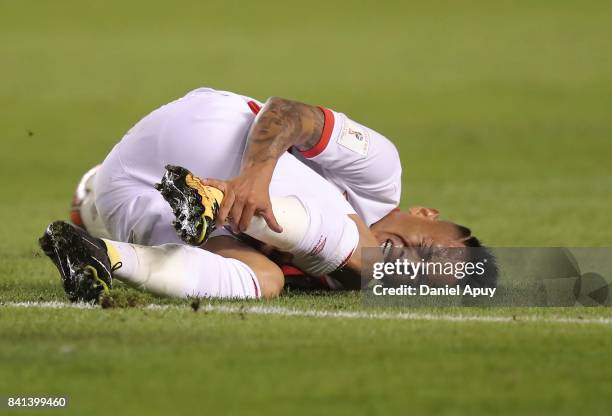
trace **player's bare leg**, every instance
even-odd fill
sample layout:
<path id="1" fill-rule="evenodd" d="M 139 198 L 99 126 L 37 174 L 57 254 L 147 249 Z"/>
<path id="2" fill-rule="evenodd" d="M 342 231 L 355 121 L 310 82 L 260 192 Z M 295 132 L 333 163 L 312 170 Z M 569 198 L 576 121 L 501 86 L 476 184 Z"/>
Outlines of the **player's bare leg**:
<path id="1" fill-rule="evenodd" d="M 273 262 L 267 257 L 260 252 L 250 247 L 236 239 L 228 236 L 220 236 L 209 239 L 203 248 L 225 258 L 235 259 L 241 261 L 249 266 L 254 272 L 257 278 L 260 289 L 260 297 L 267 298 L 272 298 L 276 297 L 282 292 L 284 285 L 284 276 L 282 270 Z"/>

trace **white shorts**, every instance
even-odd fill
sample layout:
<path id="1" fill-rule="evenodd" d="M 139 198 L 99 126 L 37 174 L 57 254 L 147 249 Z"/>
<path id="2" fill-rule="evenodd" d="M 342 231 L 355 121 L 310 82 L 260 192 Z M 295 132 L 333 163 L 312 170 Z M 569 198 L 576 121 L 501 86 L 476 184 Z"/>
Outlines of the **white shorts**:
<path id="1" fill-rule="evenodd" d="M 107 156 L 96 176 L 96 206 L 111 236 L 115 240 L 145 245 L 158 245 L 168 243 L 181 243 L 172 225 L 174 217 L 169 205 L 154 187 L 155 183 L 160 182 L 167 164 L 180 165 L 190 170 L 197 176 L 224 180 L 232 178 L 238 174 L 248 132 L 254 116 L 242 97 L 234 94 L 203 89 L 194 91 L 186 96 L 155 111 L 138 123 Z M 337 188 L 291 154 L 286 152 L 279 160 L 271 181 L 270 196 L 294 196 L 302 200 L 317 201 L 328 212 L 330 221 L 334 221 L 335 215 L 355 214 L 354 210 Z M 222 229 L 218 229 L 213 235 L 228 234 Z"/>

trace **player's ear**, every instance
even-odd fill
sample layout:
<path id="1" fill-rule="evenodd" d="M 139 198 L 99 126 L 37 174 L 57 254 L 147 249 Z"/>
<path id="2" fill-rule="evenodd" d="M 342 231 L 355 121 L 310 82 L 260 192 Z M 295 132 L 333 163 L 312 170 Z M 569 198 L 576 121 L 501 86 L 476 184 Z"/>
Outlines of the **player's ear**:
<path id="1" fill-rule="evenodd" d="M 409 209 L 408 213 L 411 215 L 417 216 L 432 220 L 437 220 L 439 216 L 439 211 L 433 208 L 421 207 L 413 207 Z"/>

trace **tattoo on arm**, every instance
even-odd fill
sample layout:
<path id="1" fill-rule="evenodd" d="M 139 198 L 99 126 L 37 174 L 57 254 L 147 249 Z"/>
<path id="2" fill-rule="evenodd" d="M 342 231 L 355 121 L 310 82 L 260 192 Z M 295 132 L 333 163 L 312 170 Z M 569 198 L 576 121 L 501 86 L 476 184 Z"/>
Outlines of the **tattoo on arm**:
<path id="1" fill-rule="evenodd" d="M 278 160 L 283 153 L 292 146 L 296 146 L 301 151 L 307 150 L 315 146 L 320 139 L 324 125 L 324 115 L 320 108 L 293 101 L 274 97 L 267 101 L 252 126 L 247 139 L 247 146 L 243 162 L 243 167 L 248 167 L 258 163 Z"/>

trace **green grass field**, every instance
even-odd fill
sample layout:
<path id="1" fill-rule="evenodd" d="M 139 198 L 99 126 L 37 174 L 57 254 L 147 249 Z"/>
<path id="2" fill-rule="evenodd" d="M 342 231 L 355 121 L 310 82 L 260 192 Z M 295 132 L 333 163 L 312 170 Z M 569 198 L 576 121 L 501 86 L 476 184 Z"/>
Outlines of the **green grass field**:
<path id="1" fill-rule="evenodd" d="M 540 309 L 416 309 L 411 319 L 366 317 L 358 295 L 290 295 L 272 302 L 217 302 L 194 313 L 189 303 L 157 299 L 119 287 L 117 309 L 31 308 L 14 306 L 16 302 L 65 302 L 54 267 L 40 253 L 35 242 L 49 221 L 66 217 L 70 198 L 80 174 L 102 159 L 133 123 L 155 108 L 201 85 L 231 90 L 262 99 L 275 94 L 335 108 L 391 137 L 401 151 L 405 171 L 403 205 L 437 206 L 445 217 L 468 225 L 487 243 L 494 246 L 612 246 L 610 209 L 612 184 L 612 3 L 604 1 L 351 1 L 290 3 L 278 1 L 240 2 L 0 1 L 0 172 L 2 179 L 0 204 L 0 395 L 69 396 L 68 411 L 78 415 L 119 414 L 400 414 L 609 414 L 611 409 L 612 353 L 611 311 L 606 308 Z M 327 316 L 286 315 L 278 311 L 315 311 Z M 274 314 L 255 313 L 275 306 Z"/>

